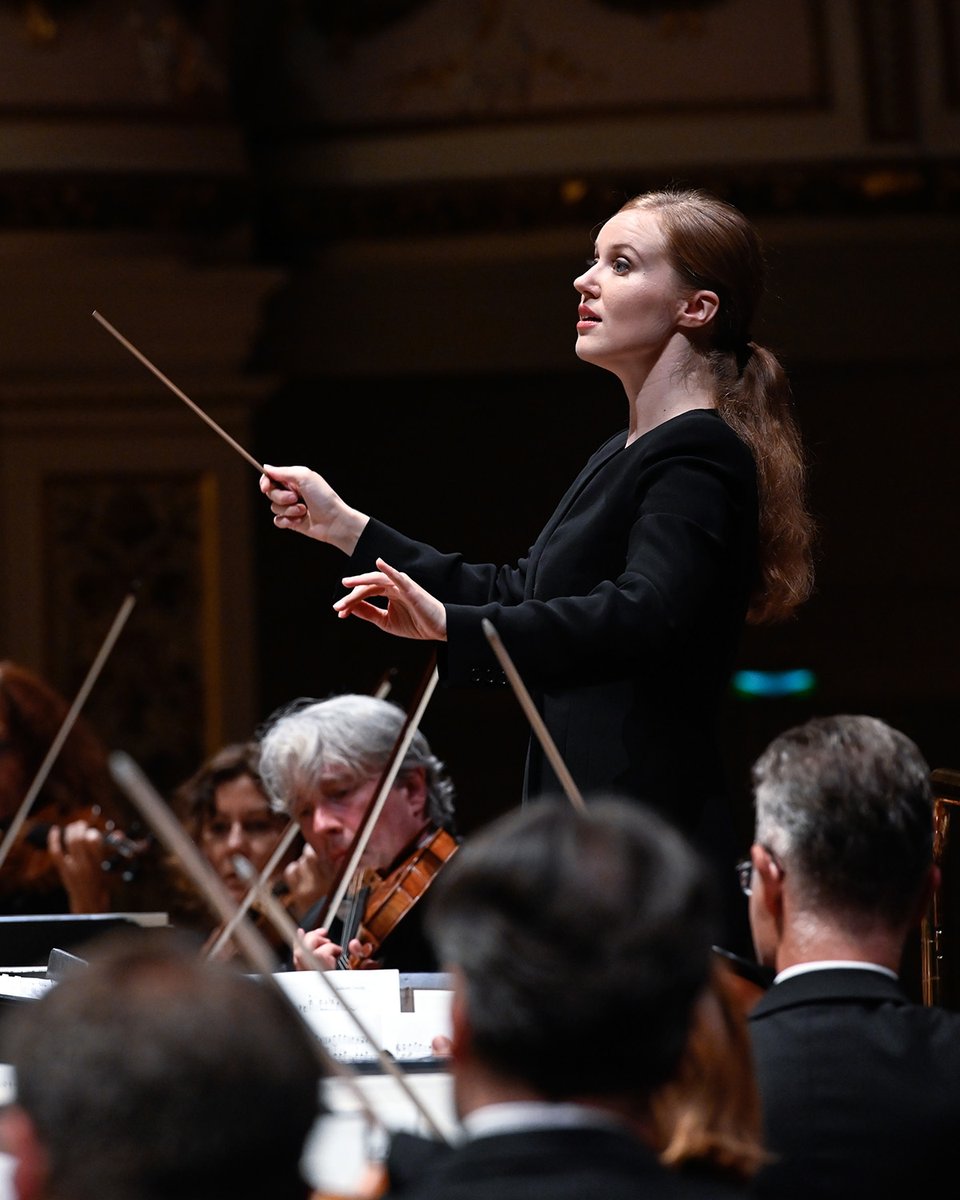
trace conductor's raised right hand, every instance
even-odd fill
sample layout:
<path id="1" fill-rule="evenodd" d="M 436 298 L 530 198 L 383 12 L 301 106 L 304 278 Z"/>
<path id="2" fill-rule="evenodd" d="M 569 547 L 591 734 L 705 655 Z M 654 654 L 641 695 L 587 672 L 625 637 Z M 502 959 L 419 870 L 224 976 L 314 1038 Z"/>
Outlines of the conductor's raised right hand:
<path id="1" fill-rule="evenodd" d="M 352 553 L 369 517 L 346 504 L 323 477 L 303 466 L 287 467 L 276 467 L 265 465 L 260 481 L 260 490 L 270 501 L 275 525 L 282 529 L 290 529 L 315 539 L 335 546 L 348 555 Z"/>

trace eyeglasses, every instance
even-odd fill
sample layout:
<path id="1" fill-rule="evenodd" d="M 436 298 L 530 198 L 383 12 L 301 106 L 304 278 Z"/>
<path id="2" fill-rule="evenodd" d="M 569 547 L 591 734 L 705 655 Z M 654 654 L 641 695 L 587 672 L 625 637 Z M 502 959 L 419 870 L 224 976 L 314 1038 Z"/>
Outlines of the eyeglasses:
<path id="1" fill-rule="evenodd" d="M 751 859 L 746 859 L 737 863 L 735 868 L 739 885 L 741 890 L 745 896 L 750 896 L 752 892 L 752 878 L 754 867 Z M 781 861 L 767 845 L 761 845 L 782 877 L 784 873 L 784 867 Z"/>

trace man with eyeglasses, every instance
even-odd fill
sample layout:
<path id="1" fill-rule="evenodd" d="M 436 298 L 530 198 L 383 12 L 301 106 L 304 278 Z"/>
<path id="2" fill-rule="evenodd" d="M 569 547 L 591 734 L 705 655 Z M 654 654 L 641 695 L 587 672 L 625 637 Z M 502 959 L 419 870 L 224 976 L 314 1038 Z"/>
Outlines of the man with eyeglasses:
<path id="1" fill-rule="evenodd" d="M 960 1126 L 960 1014 L 912 1002 L 899 979 L 905 948 L 923 916 L 939 877 L 932 855 L 933 807 L 928 765 L 911 739 L 872 716 L 841 715 L 814 719 L 775 738 L 753 766 L 756 824 L 749 860 L 737 865 L 741 886 L 748 896 L 751 929 L 758 961 L 776 972 L 774 983 L 750 1011 L 749 1022 L 768 1145 L 778 1159 L 761 1173 L 765 1192 L 782 1197 L 917 1196 L 954 1168 L 955 1138 Z"/>

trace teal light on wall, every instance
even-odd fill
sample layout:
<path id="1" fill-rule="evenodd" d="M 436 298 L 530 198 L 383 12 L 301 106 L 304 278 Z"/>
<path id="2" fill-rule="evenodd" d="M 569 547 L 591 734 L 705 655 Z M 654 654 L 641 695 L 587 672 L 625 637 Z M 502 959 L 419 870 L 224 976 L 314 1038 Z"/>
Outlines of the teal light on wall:
<path id="1" fill-rule="evenodd" d="M 735 673 L 732 680 L 733 691 L 739 696 L 751 699 L 807 695 L 813 691 L 817 681 L 813 672 L 805 668 L 776 671 L 754 670 L 740 670 Z"/>

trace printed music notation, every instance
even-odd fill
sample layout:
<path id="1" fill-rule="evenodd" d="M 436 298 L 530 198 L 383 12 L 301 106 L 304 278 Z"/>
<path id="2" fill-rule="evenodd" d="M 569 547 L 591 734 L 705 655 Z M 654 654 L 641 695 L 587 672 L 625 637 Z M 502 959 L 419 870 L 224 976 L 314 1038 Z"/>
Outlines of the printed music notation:
<path id="1" fill-rule="evenodd" d="M 415 989 L 413 993 L 413 1011 L 402 1011 L 399 971 L 385 969 L 373 971 L 326 972 L 327 978 L 367 1028 L 378 1047 L 400 1062 L 433 1058 L 432 1042 L 437 1035 L 450 1036 L 450 992 L 442 989 Z M 364 1062 L 377 1058 L 375 1050 L 362 1035 L 338 999 L 314 972 L 281 972 L 274 977 L 334 1058 L 346 1062 Z"/>

